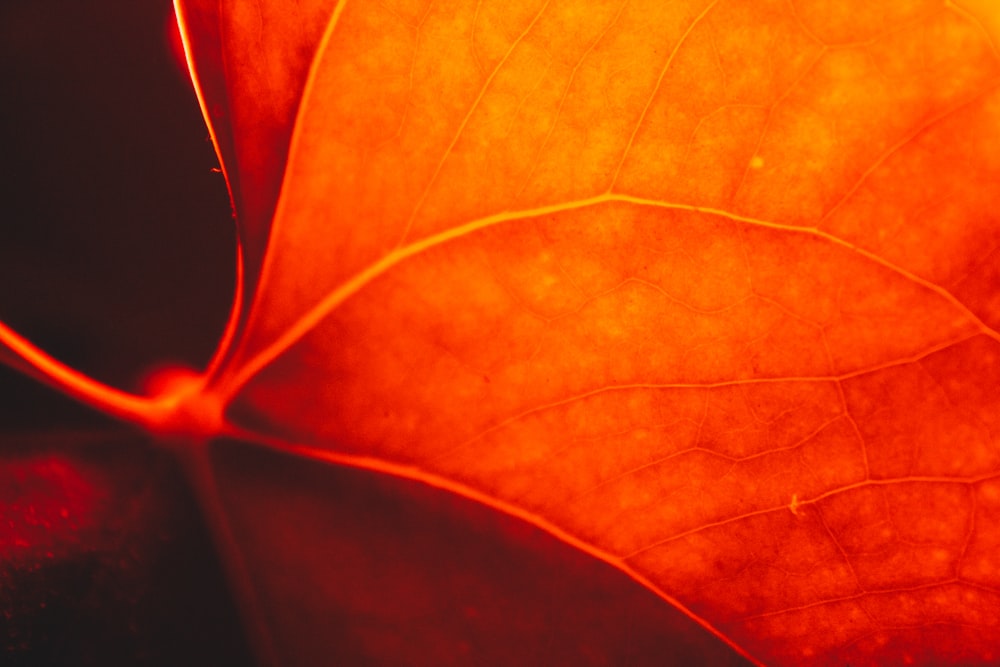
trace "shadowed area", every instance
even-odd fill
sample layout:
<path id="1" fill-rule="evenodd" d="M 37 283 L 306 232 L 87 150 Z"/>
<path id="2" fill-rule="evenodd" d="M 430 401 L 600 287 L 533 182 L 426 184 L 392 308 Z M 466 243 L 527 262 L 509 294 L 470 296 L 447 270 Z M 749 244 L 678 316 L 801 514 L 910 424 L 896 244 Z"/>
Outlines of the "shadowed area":
<path id="1" fill-rule="evenodd" d="M 172 459 L 147 447 L 145 440 L 94 416 L 81 428 L 81 409 L 25 378 L 6 372 L 0 373 L 0 396 L 31 396 L 33 411 L 48 418 L 48 428 L 37 426 L 38 417 L 11 415 L 21 404 L 7 401 L 0 404 L 0 663 L 6 667 L 172 667 L 178 665 L 209 667 L 248 667 L 253 664 L 212 542 L 190 490 Z"/>
<path id="2" fill-rule="evenodd" d="M 422 483 L 284 456 L 239 443 L 223 442 L 214 450 L 222 497 L 275 633 L 275 642 L 284 665 L 650 665 L 750 665 L 719 639 L 624 574 L 520 520 Z"/>

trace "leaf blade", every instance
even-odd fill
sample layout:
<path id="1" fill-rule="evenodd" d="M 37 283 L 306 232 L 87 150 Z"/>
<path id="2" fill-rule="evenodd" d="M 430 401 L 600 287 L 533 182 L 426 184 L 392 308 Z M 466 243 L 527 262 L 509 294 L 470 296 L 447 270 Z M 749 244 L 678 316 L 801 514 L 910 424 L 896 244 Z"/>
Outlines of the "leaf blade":
<path id="1" fill-rule="evenodd" d="M 530 513 L 619 560 L 758 656 L 781 665 L 897 656 L 912 649 L 928 664 L 957 655 L 958 645 L 904 641 L 914 620 L 880 602 L 891 597 L 925 611 L 926 623 L 964 624 L 960 634 L 987 659 L 991 626 L 980 618 L 959 618 L 887 578 L 892 563 L 908 557 L 935 572 L 934 585 L 955 609 L 965 592 L 977 597 L 970 613 L 993 604 L 992 582 L 960 575 L 966 548 L 993 524 L 973 521 L 963 503 L 985 503 L 999 465 L 989 415 L 995 406 L 996 278 L 988 261 L 997 246 L 995 128 L 998 109 L 996 52 L 975 20 L 953 7 L 881 5 L 830 17 L 814 6 L 691 3 L 672 16 L 608 3 L 582 19 L 560 4 L 528 3 L 508 18 L 508 30 L 476 31 L 489 7 L 371 9 L 349 6 L 317 62 L 311 95 L 305 102 L 247 348 L 232 370 L 232 419 L 261 434 L 343 456 L 413 467 Z M 966 489 L 965 501 L 942 500 L 937 511 L 970 528 L 965 543 L 943 538 L 938 553 L 899 535 L 876 567 L 860 549 L 844 547 L 835 498 L 845 493 L 859 512 L 871 499 L 858 489 L 913 484 Z M 937 385 L 961 388 L 927 406 L 937 418 L 905 421 L 921 398 L 892 402 L 928 364 L 939 368 Z M 393 30 L 361 56 L 349 47 L 385 23 Z M 939 443 L 969 433 L 966 455 L 948 460 Z M 455 70 L 434 73 L 427 64 L 444 49 Z M 615 57 L 639 65 L 625 83 L 618 82 Z M 900 422 L 887 435 L 878 399 Z M 789 618 L 807 613 L 812 631 L 805 637 Z M 974 181 L 938 169 L 939 162 L 966 169 Z M 691 566 L 680 575 L 662 569 L 663 559 Z M 740 577 L 737 593 L 719 586 Z M 765 555 L 746 559 L 747 543 Z M 556 68 L 562 85 L 546 85 Z"/>

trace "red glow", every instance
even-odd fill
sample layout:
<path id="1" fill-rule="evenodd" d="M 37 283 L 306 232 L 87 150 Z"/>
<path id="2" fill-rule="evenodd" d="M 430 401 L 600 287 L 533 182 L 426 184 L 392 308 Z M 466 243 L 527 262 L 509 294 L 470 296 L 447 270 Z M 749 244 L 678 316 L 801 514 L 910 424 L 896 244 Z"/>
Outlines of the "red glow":
<path id="1" fill-rule="evenodd" d="M 72 463 L 57 454 L 23 461 L 7 463 L 0 470 L 0 557 L 4 561 L 31 559 L 47 554 L 50 559 L 55 551 L 61 551 L 74 544 L 76 533 L 94 528 L 95 511 L 102 494 Z"/>

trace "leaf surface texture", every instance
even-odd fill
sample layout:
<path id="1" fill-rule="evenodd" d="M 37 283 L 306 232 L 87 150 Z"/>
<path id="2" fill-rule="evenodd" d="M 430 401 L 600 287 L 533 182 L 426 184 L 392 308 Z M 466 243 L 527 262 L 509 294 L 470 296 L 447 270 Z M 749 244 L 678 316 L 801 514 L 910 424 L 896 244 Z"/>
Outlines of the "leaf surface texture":
<path id="1" fill-rule="evenodd" d="M 254 437 L 307 454 L 420 478 L 528 519 L 630 574 L 761 662 L 774 665 L 992 663 L 1000 653 L 1000 440 L 1000 297 L 999 13 L 987 3 L 688 0 L 673 2 L 363 2 L 280 4 L 180 2 L 195 66 L 241 217 L 252 302 L 241 336 L 213 381 L 232 421 Z"/>

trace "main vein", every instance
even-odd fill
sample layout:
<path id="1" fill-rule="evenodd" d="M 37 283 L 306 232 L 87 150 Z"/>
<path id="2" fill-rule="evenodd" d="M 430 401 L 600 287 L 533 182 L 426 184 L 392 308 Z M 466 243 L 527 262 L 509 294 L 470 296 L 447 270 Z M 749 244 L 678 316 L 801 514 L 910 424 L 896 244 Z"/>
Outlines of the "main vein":
<path id="1" fill-rule="evenodd" d="M 474 220 L 393 250 L 334 289 L 314 307 L 309 310 L 272 343 L 252 357 L 226 386 L 224 393 L 229 399 L 263 369 L 319 325 L 326 316 L 349 298 L 402 261 L 435 247 L 484 229 L 514 220 L 536 218 L 611 203 L 624 203 L 662 209 L 714 215 L 737 222 L 815 237 L 847 249 L 933 292 L 950 303 L 984 334 L 1000 342 L 1000 333 L 988 326 L 946 289 L 911 272 L 871 252 L 827 232 L 818 229 L 793 226 L 741 215 L 725 210 L 688 204 L 672 203 L 617 193 L 603 193 L 596 196 L 523 210 L 501 212 Z"/>

